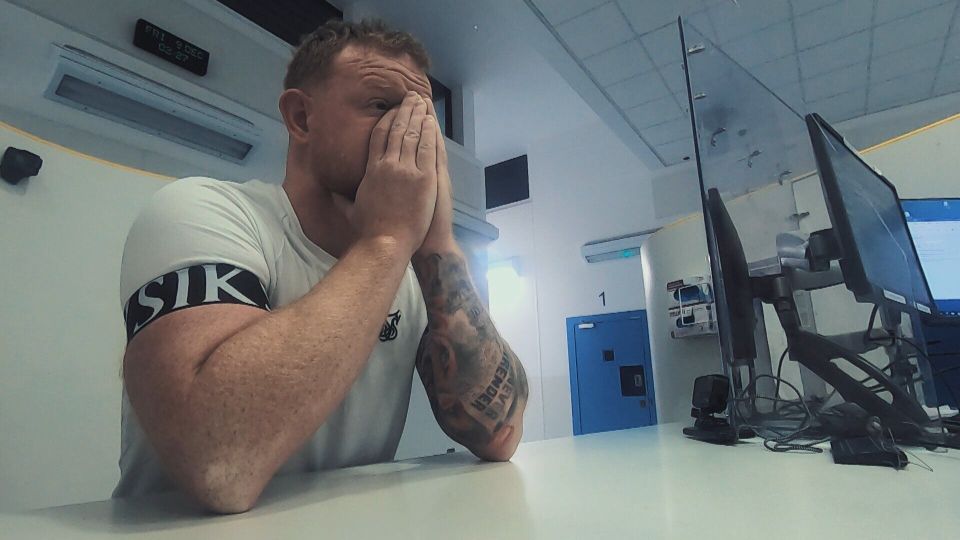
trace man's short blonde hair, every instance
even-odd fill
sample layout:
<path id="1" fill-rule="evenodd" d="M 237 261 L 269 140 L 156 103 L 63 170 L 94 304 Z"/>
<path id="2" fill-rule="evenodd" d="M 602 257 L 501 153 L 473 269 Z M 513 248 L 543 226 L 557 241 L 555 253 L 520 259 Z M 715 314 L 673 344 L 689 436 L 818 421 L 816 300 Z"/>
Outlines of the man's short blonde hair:
<path id="1" fill-rule="evenodd" d="M 390 29 L 382 20 L 364 20 L 358 23 L 331 19 L 303 38 L 288 67 L 284 82 L 284 89 L 303 88 L 321 81 L 329 74 L 330 65 L 338 53 L 351 44 L 367 47 L 390 56 L 408 55 L 425 73 L 429 68 L 431 62 L 424 46 L 409 33 Z"/>

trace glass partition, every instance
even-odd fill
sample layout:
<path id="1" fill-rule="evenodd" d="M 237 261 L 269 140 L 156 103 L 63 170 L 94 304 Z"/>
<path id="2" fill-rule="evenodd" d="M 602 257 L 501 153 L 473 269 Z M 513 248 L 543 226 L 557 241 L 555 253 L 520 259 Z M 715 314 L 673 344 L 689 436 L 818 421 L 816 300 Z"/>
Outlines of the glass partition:
<path id="1" fill-rule="evenodd" d="M 850 251 L 845 253 L 837 234 L 836 195 L 826 199 L 817 166 L 828 162 L 821 151 L 819 164 L 811 142 L 813 116 L 804 117 L 733 60 L 692 25 L 681 23 L 681 38 L 709 254 L 715 290 L 721 355 L 725 372 L 731 382 L 730 418 L 734 425 L 750 427 L 775 444 L 826 436 L 833 418 L 878 417 L 893 438 L 915 442 L 939 431 L 922 406 L 935 403 L 919 320 L 920 312 L 915 301 L 926 281 L 911 268 L 903 269 L 907 301 L 854 294 Z M 860 249 L 875 253 L 891 242 L 891 249 L 904 245 L 902 236 L 876 234 L 871 244 Z M 845 169 L 836 182 L 852 186 L 851 172 Z M 876 173 L 863 164 L 859 175 Z"/>

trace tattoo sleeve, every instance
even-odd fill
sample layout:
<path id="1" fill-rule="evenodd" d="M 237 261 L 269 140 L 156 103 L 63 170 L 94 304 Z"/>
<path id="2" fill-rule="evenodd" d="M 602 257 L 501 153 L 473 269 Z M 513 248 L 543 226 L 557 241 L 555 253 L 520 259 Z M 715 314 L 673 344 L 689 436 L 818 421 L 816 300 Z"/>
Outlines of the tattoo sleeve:
<path id="1" fill-rule="evenodd" d="M 420 343 L 416 364 L 435 415 L 442 429 L 452 438 L 475 452 L 498 446 L 509 439 L 520 424 L 528 395 L 528 387 L 525 372 L 517 357 L 498 333 L 469 276 L 465 259 L 457 252 L 416 257 L 413 261 L 423 292 L 428 312 L 428 325 Z"/>

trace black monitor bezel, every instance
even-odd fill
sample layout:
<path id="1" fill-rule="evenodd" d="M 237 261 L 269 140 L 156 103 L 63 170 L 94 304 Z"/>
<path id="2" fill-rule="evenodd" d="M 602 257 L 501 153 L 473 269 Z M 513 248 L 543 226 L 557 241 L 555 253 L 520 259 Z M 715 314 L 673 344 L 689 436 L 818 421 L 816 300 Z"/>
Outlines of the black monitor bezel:
<path id="1" fill-rule="evenodd" d="M 904 214 L 900 198 L 896 188 L 890 181 L 863 160 L 857 151 L 851 147 L 844 137 L 817 113 L 812 113 L 805 116 L 827 208 L 835 234 L 839 242 L 842 253 L 840 264 L 847 289 L 851 291 L 859 302 L 870 303 L 887 306 L 931 316 L 937 316 L 937 309 L 921 266 L 918 254 Z M 922 304 L 930 313 L 916 307 L 920 303 L 914 297 L 912 305 L 898 302 L 884 294 L 884 289 L 870 282 L 866 273 L 851 223 L 842 202 L 843 198 L 840 188 L 839 181 L 826 148 L 826 141 L 820 132 L 821 128 L 843 143 L 846 148 L 863 166 L 892 191 L 896 199 L 900 218 L 903 222 L 922 280 L 922 284 L 932 305 Z"/>

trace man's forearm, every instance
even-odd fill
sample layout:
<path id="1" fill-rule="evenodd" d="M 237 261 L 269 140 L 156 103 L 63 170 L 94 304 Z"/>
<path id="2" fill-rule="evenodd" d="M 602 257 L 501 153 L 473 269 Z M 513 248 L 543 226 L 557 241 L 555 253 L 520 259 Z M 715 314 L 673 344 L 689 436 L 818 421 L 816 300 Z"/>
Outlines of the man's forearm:
<path id="1" fill-rule="evenodd" d="M 351 249 L 309 293 L 296 302 L 261 317 L 221 343 L 197 368 L 186 394 L 174 410 L 144 412 L 148 414 L 174 414 L 183 420 L 176 423 L 177 433 L 161 433 L 159 450 L 178 478 L 192 491 L 230 489 L 259 491 L 280 465 L 312 434 L 338 406 L 365 365 L 407 265 L 406 253 L 393 253 L 388 245 L 360 244 Z"/>
<path id="2" fill-rule="evenodd" d="M 428 325 L 418 353 L 417 366 L 439 424 L 448 435 L 484 459 L 505 460 L 512 456 L 522 434 L 522 417 L 528 394 L 526 375 L 517 357 L 498 333 L 470 278 L 464 256 L 456 247 L 441 252 L 414 256 L 413 263 L 421 285 L 428 311 Z"/>

